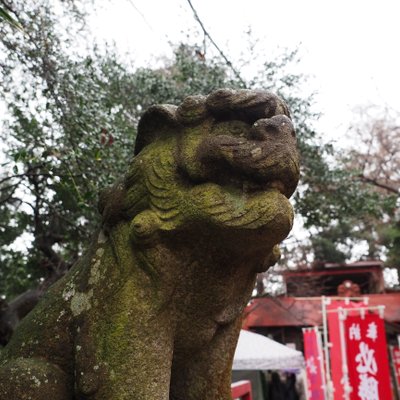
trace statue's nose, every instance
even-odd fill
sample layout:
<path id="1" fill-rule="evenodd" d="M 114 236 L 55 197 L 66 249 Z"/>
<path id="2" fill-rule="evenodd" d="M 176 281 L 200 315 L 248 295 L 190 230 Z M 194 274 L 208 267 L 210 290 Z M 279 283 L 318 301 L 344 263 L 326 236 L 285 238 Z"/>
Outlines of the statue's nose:
<path id="1" fill-rule="evenodd" d="M 250 131 L 250 138 L 254 140 L 258 140 L 262 141 L 267 140 L 272 138 L 276 139 L 279 135 L 281 139 L 285 139 L 294 138 L 296 136 L 294 127 L 290 119 L 285 115 L 278 115 L 270 118 L 262 119 L 257 120 L 253 125 Z"/>

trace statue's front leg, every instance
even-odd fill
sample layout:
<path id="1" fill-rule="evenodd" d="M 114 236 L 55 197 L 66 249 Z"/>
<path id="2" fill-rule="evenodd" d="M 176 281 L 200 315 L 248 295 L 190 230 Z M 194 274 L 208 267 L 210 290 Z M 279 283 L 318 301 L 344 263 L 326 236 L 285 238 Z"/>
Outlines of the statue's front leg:
<path id="1" fill-rule="evenodd" d="M 173 360 L 170 395 L 170 400 L 202 400 L 206 399 L 223 400 L 231 400 L 231 371 L 233 358 L 241 323 L 241 319 L 238 320 L 227 326 L 220 327 L 212 341 L 207 347 L 192 354 L 175 355 Z"/>
<path id="2" fill-rule="evenodd" d="M 128 321 L 112 321 L 108 327 L 109 331 L 105 335 L 104 327 L 97 329 L 97 335 L 94 332 L 91 336 L 97 336 L 96 350 L 96 361 L 92 362 L 82 357 L 77 367 L 77 392 L 78 398 L 97 400 L 168 400 L 173 348 L 173 332 L 170 324 L 161 316 L 142 323 L 139 327 Z M 142 319 L 140 315 L 133 315 L 132 318 Z M 81 352 L 85 350 L 83 342 Z"/>

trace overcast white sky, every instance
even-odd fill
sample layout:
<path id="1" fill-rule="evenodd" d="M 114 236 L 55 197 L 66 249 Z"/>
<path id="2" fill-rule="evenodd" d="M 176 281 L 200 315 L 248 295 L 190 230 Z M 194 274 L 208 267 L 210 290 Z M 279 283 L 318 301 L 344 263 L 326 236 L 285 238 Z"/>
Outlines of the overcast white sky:
<path id="1" fill-rule="evenodd" d="M 360 105 L 373 103 L 400 111 L 400 55 L 399 48 L 400 0 L 337 0 L 333 1 L 319 0 L 249 0 L 245 1 L 231 0 L 191 0 L 208 31 L 227 56 L 235 61 L 249 43 L 244 33 L 251 26 L 253 39 L 258 39 L 266 57 L 277 52 L 277 47 L 293 49 L 300 45 L 301 60 L 300 71 L 313 77 L 309 81 L 310 90 L 317 93 L 315 110 L 323 113 L 320 125 L 328 136 L 341 138 L 351 121 L 353 109 Z M 115 41 L 121 51 L 127 51 L 137 64 L 141 65 L 171 54 L 170 42 L 179 42 L 187 38 L 192 39 L 200 29 L 186 0 L 113 0 L 100 10 L 93 23 L 100 37 Z"/>

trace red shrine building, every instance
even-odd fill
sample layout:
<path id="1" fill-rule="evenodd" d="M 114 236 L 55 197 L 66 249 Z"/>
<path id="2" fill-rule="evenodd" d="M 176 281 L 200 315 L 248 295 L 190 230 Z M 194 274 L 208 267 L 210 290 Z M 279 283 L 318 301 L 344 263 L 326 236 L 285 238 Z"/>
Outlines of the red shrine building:
<path id="1" fill-rule="evenodd" d="M 387 336 L 389 344 L 397 344 L 397 337 L 400 333 L 400 292 L 391 292 L 385 289 L 383 274 L 383 263 L 379 261 L 360 261 L 349 264 L 341 264 L 327 263 L 319 265 L 317 268 L 283 272 L 283 278 L 287 293 L 283 296 L 259 298 L 252 300 L 245 313 L 244 328 L 267 336 L 279 342 L 286 344 L 293 343 L 298 350 L 303 350 L 303 342 L 302 327 L 322 326 L 322 297 L 348 297 L 357 298 L 361 301 L 367 302 L 368 306 L 385 306 L 384 317 Z"/>

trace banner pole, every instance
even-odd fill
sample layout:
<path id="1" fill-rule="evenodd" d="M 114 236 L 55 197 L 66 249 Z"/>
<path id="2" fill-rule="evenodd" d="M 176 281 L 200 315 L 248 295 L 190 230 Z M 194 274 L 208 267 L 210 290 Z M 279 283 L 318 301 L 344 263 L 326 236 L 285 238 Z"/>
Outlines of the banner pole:
<path id="1" fill-rule="evenodd" d="M 317 341 L 318 350 L 320 367 L 321 371 L 322 380 L 322 384 L 325 397 L 326 397 L 327 389 L 326 376 L 324 362 L 323 350 L 322 346 L 321 335 L 318 327 L 316 325 L 314 328 Z"/>
<path id="2" fill-rule="evenodd" d="M 347 310 L 342 308 L 338 308 L 339 316 L 339 327 L 341 347 L 342 369 L 343 382 L 344 388 L 344 400 L 350 400 L 350 393 L 352 389 L 349 384 L 348 367 L 346 348 L 346 343 L 344 325 L 344 321 L 347 316 Z"/>
<path id="3" fill-rule="evenodd" d="M 321 297 L 322 306 L 323 328 L 323 336 L 325 359 L 325 371 L 326 377 L 325 382 L 326 380 L 325 391 L 327 400 L 333 400 L 333 391 L 330 372 L 329 347 L 328 339 L 327 316 L 327 309 L 326 311 L 327 300 L 325 296 Z"/>
<path id="4" fill-rule="evenodd" d="M 305 390 L 306 400 L 311 400 L 311 395 L 307 377 L 307 363 L 305 367 L 301 370 L 301 374 L 303 385 L 305 388 Z M 306 332 L 308 328 L 302 328 L 303 336 L 304 334 L 304 332 Z"/>

